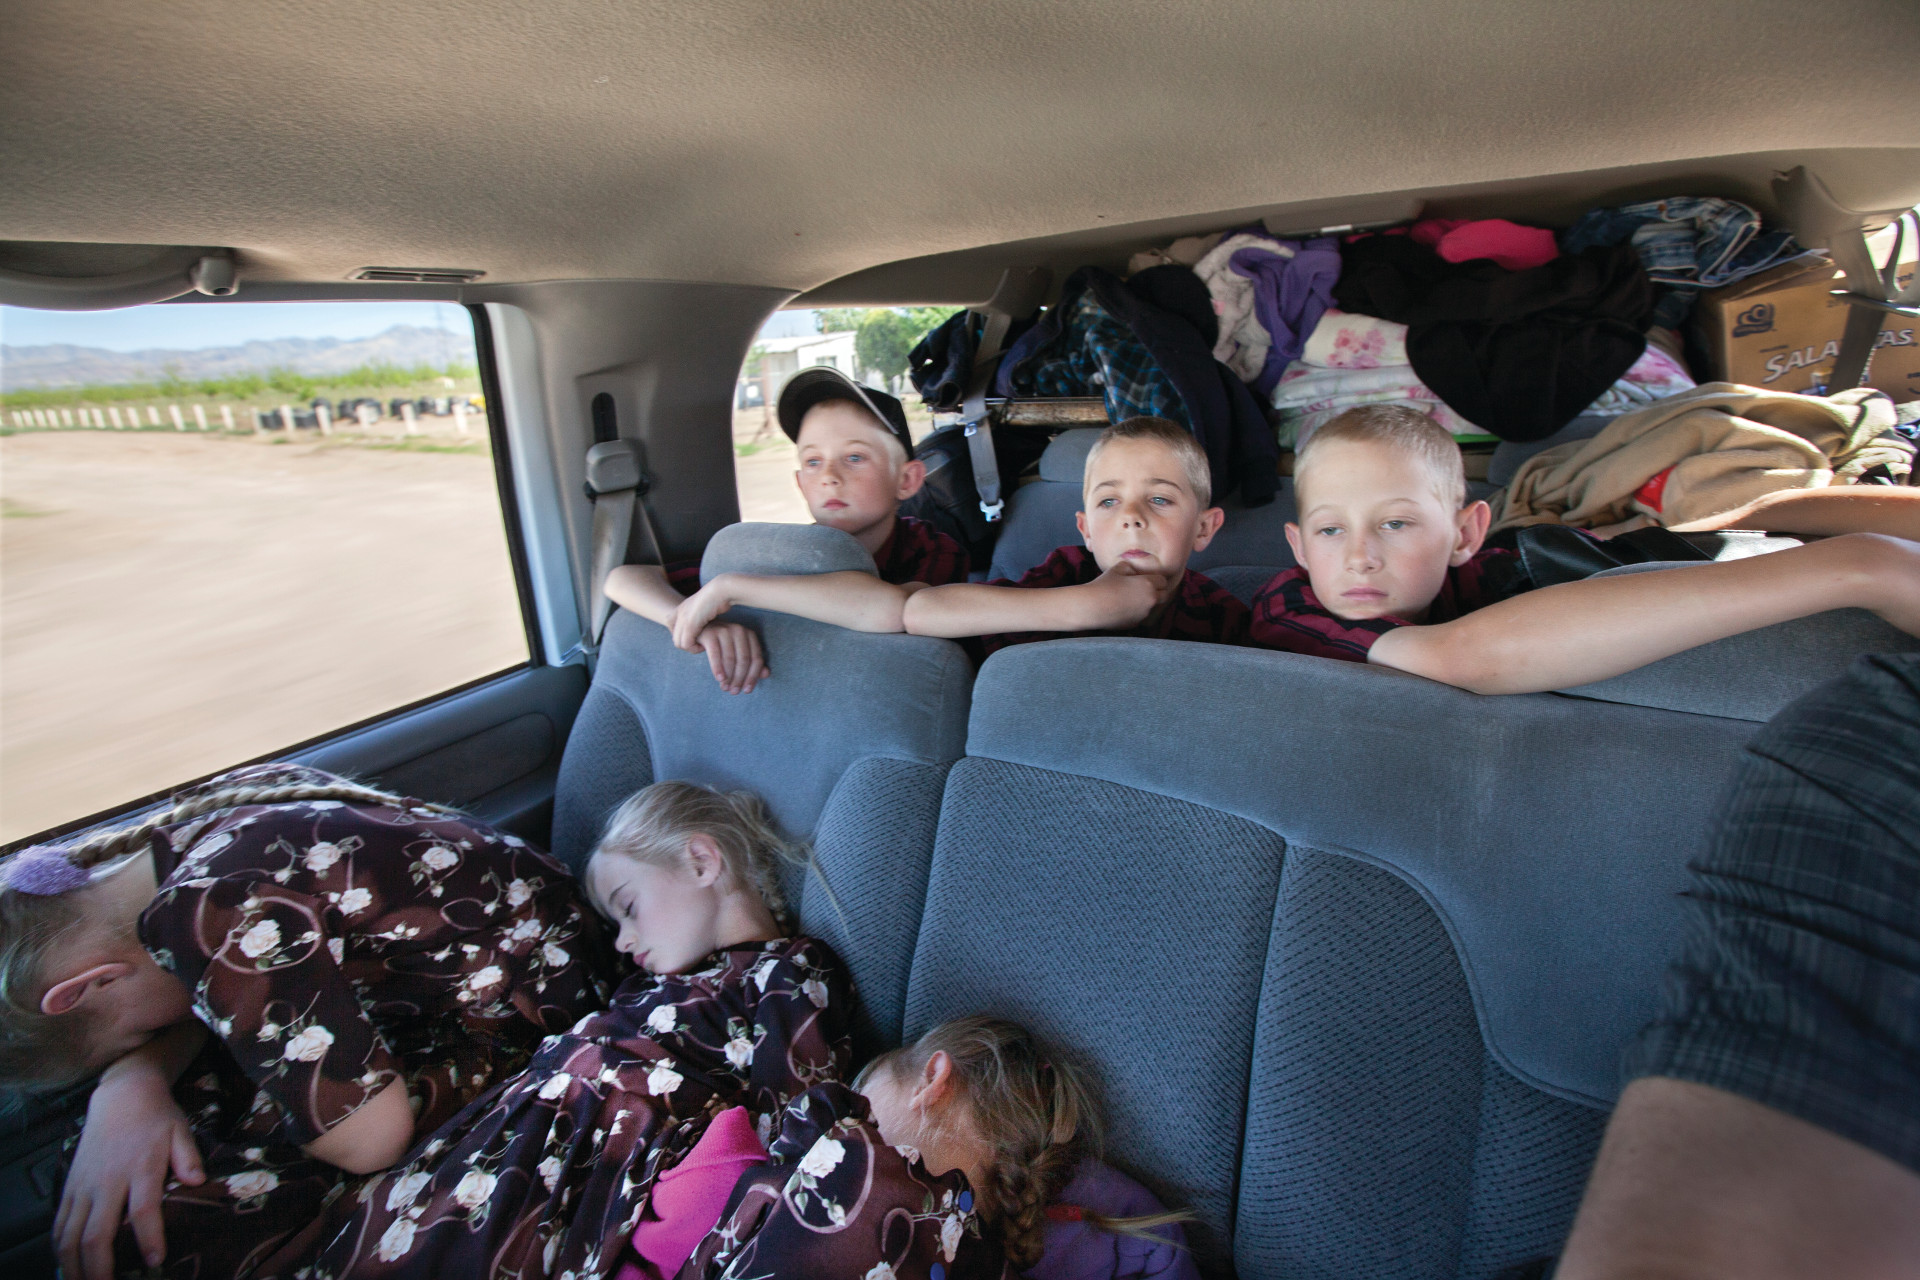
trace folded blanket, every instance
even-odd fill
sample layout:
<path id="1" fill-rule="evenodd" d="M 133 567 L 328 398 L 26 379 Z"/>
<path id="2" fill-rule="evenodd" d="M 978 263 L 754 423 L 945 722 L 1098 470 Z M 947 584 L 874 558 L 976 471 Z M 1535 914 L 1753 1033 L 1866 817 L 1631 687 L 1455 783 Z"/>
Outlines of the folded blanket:
<path id="1" fill-rule="evenodd" d="M 1824 487 L 1833 481 L 1835 460 L 1850 460 L 1894 424 L 1893 403 L 1882 393 L 1864 388 L 1826 397 L 1775 393 L 1729 383 L 1709 383 L 1619 418 L 1591 439 L 1550 448 L 1527 461 L 1493 502 L 1496 529 L 1554 522 L 1589 528 L 1617 523 L 1639 513 L 1667 526 L 1709 517 L 1779 490 Z"/>

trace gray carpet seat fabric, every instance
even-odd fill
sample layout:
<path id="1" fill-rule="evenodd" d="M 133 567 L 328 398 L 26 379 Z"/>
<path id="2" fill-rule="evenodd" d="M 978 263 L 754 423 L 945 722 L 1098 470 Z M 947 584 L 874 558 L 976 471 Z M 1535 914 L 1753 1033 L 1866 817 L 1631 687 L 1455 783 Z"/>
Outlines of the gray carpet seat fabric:
<path id="1" fill-rule="evenodd" d="M 734 614 L 761 634 L 772 676 L 746 695 L 728 695 L 713 681 L 706 657 L 674 649 L 665 628 L 622 610 L 615 614 L 603 638 L 597 669 L 563 756 L 556 794 L 552 849 L 570 868 L 580 869 L 614 806 L 655 779 L 679 779 L 760 794 L 788 835 L 812 841 L 820 876 L 796 871 L 788 886 L 803 930 L 832 944 L 849 966 L 862 996 L 857 1038 L 865 1050 L 898 1040 L 904 992 L 942 789 L 950 764 L 963 753 L 972 671 L 964 652 L 950 641 L 901 635 L 868 635 L 784 615 L 742 609 Z M 871 558 L 849 535 L 819 526 L 742 524 L 715 534 L 702 561 L 703 580 L 726 569 L 773 574 L 874 568 Z"/>
<path id="2" fill-rule="evenodd" d="M 1699 646 L 1611 679 L 1563 691 L 1572 695 L 1641 706 L 1682 710 L 1763 722 L 1815 687 L 1840 676 L 1859 654 L 1920 651 L 1920 641 L 1865 610 L 1845 609 L 1811 615 Z M 1656 562 L 1606 569 L 1596 576 L 1662 571 L 1686 572 L 1700 567 L 1695 562 Z"/>
<path id="3" fill-rule="evenodd" d="M 1127 638 L 1023 646 L 992 657 L 976 681 L 967 756 L 949 776 L 907 1001 L 907 1035 L 961 1012 L 993 1010 L 1024 1019 L 1067 1051 L 1100 1064 L 1113 1124 L 1112 1157 L 1170 1200 L 1196 1208 L 1196 1253 L 1208 1269 L 1251 1277 L 1482 1277 L 1558 1250 L 1615 1094 L 1618 1053 L 1653 1008 L 1663 968 L 1679 940 L 1686 859 L 1702 847 L 1716 791 L 1754 725 L 1745 720 L 1549 695 L 1485 698 L 1386 670 L 1291 655 Z"/>

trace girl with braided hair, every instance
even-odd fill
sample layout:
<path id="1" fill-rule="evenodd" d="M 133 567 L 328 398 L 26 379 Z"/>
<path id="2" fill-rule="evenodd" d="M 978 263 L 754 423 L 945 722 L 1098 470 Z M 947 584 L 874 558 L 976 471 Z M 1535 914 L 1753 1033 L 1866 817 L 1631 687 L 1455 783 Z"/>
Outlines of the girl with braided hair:
<path id="1" fill-rule="evenodd" d="M 769 1165 L 742 1176 L 721 1219 L 679 1275 L 704 1280 L 801 1280 L 820 1275 L 849 1275 L 874 1280 L 968 1280 L 1019 1272 L 1040 1280 L 1199 1280 L 1179 1224 L 1190 1215 L 1165 1212 L 1149 1191 L 1099 1161 L 1101 1126 L 1092 1091 L 1075 1067 L 1046 1055 L 1028 1030 L 1000 1018 L 967 1017 L 936 1026 L 913 1044 L 878 1057 L 860 1074 L 853 1091 L 832 1083 L 817 1086 L 792 1106 Z"/>
<path id="2" fill-rule="evenodd" d="M 35 846 L 0 860 L 0 1084 L 33 1090 L 98 1077 L 54 1226 L 65 1275 L 95 1280 L 144 1267 L 186 1277 L 269 1275 L 312 1249 L 322 1208 L 364 1175 L 387 1166 L 496 1080 L 524 1066 L 541 1039 L 603 1005 L 612 958 L 565 869 L 521 841 L 457 814 L 297 765 L 243 768 L 189 790 L 142 823 L 61 846 Z"/>

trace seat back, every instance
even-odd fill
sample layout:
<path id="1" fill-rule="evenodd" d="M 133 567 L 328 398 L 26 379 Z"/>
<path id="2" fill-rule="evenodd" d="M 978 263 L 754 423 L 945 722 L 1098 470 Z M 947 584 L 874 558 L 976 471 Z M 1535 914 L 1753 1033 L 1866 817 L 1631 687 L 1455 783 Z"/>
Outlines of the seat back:
<path id="1" fill-rule="evenodd" d="M 1024 646 L 994 656 L 977 680 L 967 756 L 950 775 L 908 999 L 907 1033 L 977 1008 L 1009 1012 L 1101 1062 L 1111 1095 L 1116 1161 L 1201 1216 L 1195 1251 L 1211 1271 L 1231 1263 L 1241 1276 L 1487 1276 L 1559 1248 L 1615 1092 L 1618 1053 L 1653 1009 L 1663 967 L 1679 938 L 1686 860 L 1703 846 L 1716 791 L 1754 725 L 1747 721 L 1547 695 L 1487 698 L 1366 665 L 1175 642 L 1103 639 Z"/>
<path id="2" fill-rule="evenodd" d="M 857 1035 L 864 1049 L 895 1042 L 939 800 L 948 767 L 963 751 L 972 668 L 957 644 L 924 637 L 864 634 L 785 615 L 738 608 L 728 615 L 760 633 L 772 675 L 748 694 L 728 695 L 714 681 L 705 656 L 676 650 L 665 628 L 621 610 L 604 635 L 595 676 L 563 755 L 555 802 L 553 852 L 578 872 L 615 805 L 655 779 L 678 779 L 760 794 L 787 835 L 811 842 L 823 879 L 795 873 L 789 887 L 803 930 L 832 944 L 852 970 L 863 1000 Z M 803 573 L 874 569 L 871 557 L 845 533 L 813 525 L 735 525 L 714 536 L 702 564 L 703 580 L 722 572 Z"/>

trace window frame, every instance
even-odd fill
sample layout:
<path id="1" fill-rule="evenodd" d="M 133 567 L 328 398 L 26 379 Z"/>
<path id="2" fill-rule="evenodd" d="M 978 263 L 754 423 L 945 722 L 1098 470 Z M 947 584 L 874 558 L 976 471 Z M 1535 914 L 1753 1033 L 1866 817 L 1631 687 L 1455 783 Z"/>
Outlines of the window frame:
<path id="1" fill-rule="evenodd" d="M 168 800 L 172 795 L 235 769 L 288 758 L 544 665 L 548 666 L 522 526 L 517 484 L 513 469 L 505 400 L 501 392 L 492 324 L 483 303 L 461 303 L 472 326 L 479 378 L 485 402 L 495 484 L 527 653 L 521 661 L 377 713 L 208 772 L 0 844 L 0 855 L 142 814 Z M 360 298 L 365 301 L 399 301 L 388 296 Z M 201 305 L 247 305 L 209 301 Z"/>

